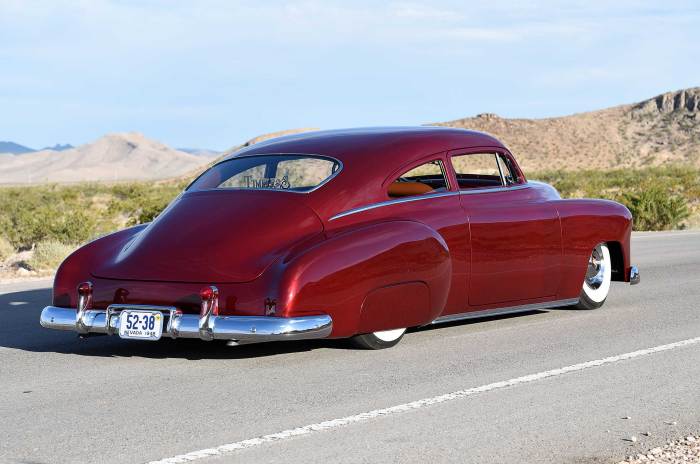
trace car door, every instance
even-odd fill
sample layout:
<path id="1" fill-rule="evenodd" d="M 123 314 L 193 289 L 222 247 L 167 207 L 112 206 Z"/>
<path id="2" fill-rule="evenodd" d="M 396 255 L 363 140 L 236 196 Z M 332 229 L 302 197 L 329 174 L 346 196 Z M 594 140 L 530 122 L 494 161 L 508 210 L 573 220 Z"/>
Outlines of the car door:
<path id="1" fill-rule="evenodd" d="M 517 170 L 511 156 L 504 151 L 490 150 L 453 151 L 449 153 L 456 181 L 460 189 L 460 202 L 469 223 L 470 245 L 470 270 L 468 280 L 468 307 L 493 306 L 514 306 L 552 297 L 557 293 L 559 281 L 559 268 L 561 256 L 561 235 L 559 218 L 556 209 L 542 191 L 527 183 Z"/>

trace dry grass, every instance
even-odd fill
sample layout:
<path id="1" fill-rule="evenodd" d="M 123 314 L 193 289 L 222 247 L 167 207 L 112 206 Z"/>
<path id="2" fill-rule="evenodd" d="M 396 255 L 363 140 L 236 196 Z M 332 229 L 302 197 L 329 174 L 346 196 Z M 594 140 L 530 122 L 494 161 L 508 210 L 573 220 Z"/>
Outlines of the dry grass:
<path id="1" fill-rule="evenodd" d="M 43 270 L 55 270 L 68 255 L 76 249 L 76 245 L 67 245 L 54 240 L 43 241 L 38 243 L 33 251 L 32 255 L 27 262 L 27 263 L 32 270 L 42 271 Z"/>
<path id="2" fill-rule="evenodd" d="M 0 262 L 4 261 L 11 256 L 15 254 L 16 250 L 15 249 L 6 238 L 0 236 Z"/>

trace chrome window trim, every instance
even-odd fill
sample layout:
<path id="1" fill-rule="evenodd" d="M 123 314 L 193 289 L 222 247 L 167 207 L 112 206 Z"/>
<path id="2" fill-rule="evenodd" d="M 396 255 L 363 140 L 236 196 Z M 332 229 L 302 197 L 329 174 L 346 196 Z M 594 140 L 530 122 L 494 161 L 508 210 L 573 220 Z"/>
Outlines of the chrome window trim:
<path id="1" fill-rule="evenodd" d="M 495 153 L 495 158 L 499 173 L 501 180 L 501 185 L 503 186 L 507 186 L 504 175 L 501 165 L 500 156 L 498 153 Z"/>
<path id="2" fill-rule="evenodd" d="M 520 184 L 514 184 L 509 186 L 493 187 L 478 188 L 465 190 L 460 190 L 459 193 L 461 195 L 465 195 L 485 193 L 494 192 L 501 192 L 513 190 L 518 190 L 528 188 L 532 186 L 527 182 Z"/>
<path id="3" fill-rule="evenodd" d="M 446 187 L 447 190 L 451 190 L 452 187 L 450 181 L 447 168 L 444 163 L 442 159 L 438 159 L 437 161 L 438 161 L 443 177 L 445 181 Z"/>
<path id="4" fill-rule="evenodd" d="M 342 161 L 333 157 L 325 155 L 310 153 L 257 153 L 255 154 L 246 154 L 235 156 L 231 156 L 221 160 L 208 168 L 193 180 L 185 189 L 183 193 L 189 192 L 192 193 L 197 192 L 220 191 L 272 191 L 302 194 L 307 194 L 315 191 L 323 186 L 334 178 L 343 170 L 344 166 Z M 269 188 L 271 189 L 261 188 L 214 188 L 195 190 L 190 192 L 189 189 L 197 180 L 207 172 L 220 164 L 237 159 L 256 157 L 261 157 L 264 156 L 304 156 L 314 158 L 318 158 L 332 161 L 338 164 L 338 169 L 325 179 L 319 184 L 309 190 L 302 191 L 279 189 Z"/>
<path id="5" fill-rule="evenodd" d="M 390 206 L 396 204 L 406 203 L 430 199 L 459 195 L 459 192 L 449 191 L 451 192 L 444 192 L 403 198 L 375 203 L 351 209 L 337 214 L 331 217 L 330 221 L 334 220 L 354 214 L 386 206 Z"/>

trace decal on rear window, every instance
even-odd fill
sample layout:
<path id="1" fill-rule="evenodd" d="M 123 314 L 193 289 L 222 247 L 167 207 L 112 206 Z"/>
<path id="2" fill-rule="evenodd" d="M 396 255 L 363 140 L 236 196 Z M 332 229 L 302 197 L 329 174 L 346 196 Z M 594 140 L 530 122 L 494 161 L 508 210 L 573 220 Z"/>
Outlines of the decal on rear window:
<path id="1" fill-rule="evenodd" d="M 340 170 L 341 164 L 338 160 L 314 155 L 260 155 L 235 157 L 217 164 L 204 173 L 188 187 L 189 191 L 216 189 L 280 190 L 302 192 L 306 192 L 314 189 L 326 182 Z"/>

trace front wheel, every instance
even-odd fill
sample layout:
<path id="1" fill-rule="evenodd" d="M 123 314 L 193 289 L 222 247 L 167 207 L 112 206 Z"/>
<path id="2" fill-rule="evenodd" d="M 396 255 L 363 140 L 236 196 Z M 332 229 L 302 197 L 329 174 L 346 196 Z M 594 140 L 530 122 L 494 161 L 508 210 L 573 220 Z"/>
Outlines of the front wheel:
<path id="1" fill-rule="evenodd" d="M 354 336 L 351 340 L 357 346 L 361 348 L 375 350 L 389 348 L 394 346 L 399 343 L 406 331 L 406 328 L 398 328 L 400 329 L 395 329 L 364 334 Z"/>
<path id="2" fill-rule="evenodd" d="M 612 268 L 609 249 L 605 243 L 601 243 L 594 248 L 589 259 L 587 269 L 579 299 L 579 303 L 575 307 L 579 309 L 597 309 L 603 305 L 607 297 L 610 288 Z"/>

